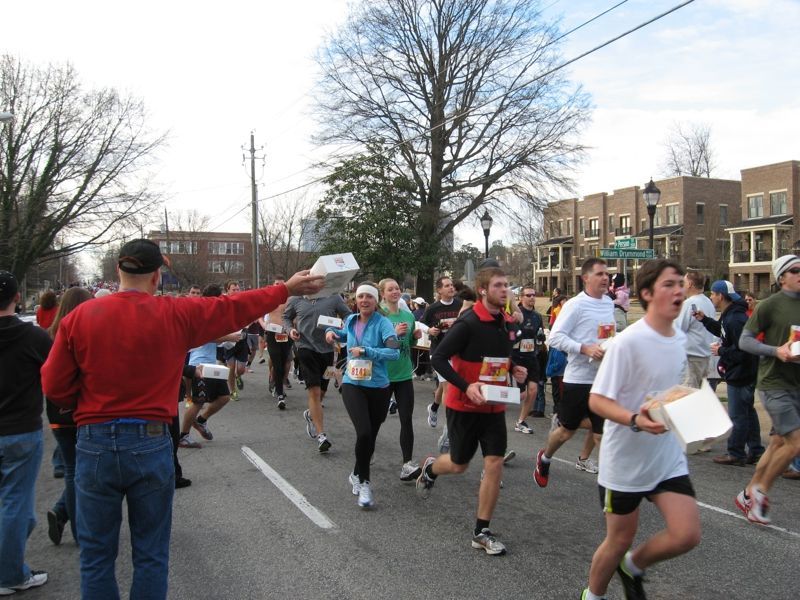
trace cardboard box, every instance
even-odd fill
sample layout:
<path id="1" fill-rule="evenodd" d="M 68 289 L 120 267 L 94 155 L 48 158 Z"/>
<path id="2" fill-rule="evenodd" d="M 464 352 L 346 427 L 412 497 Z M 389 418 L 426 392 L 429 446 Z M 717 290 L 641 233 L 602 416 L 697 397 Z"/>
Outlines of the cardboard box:
<path id="1" fill-rule="evenodd" d="M 482 394 L 489 404 L 520 404 L 520 390 L 516 385 L 512 387 L 493 385 L 481 385 L 480 389 Z"/>
<path id="2" fill-rule="evenodd" d="M 417 339 L 413 339 L 412 343 L 413 347 L 418 349 L 429 350 L 431 346 L 431 341 L 428 332 L 428 326 L 421 322 L 417 321 L 415 323 L 415 331 L 418 330 L 422 331 L 421 337 Z"/>
<path id="3" fill-rule="evenodd" d="M 792 356 L 800 356 L 800 341 L 796 341 L 791 344 L 790 349 Z"/>
<path id="4" fill-rule="evenodd" d="M 340 330 L 343 326 L 343 320 L 338 318 L 326 316 L 319 316 L 317 323 L 317 328 L 325 328 L 332 327 Z"/>
<path id="5" fill-rule="evenodd" d="M 322 290 L 315 294 L 306 297 L 312 299 L 326 297 L 342 292 L 350 282 L 359 270 L 359 266 L 352 253 L 345 253 L 319 257 L 310 270 L 310 275 L 323 275 L 325 278 L 325 284 Z"/>
<path id="6" fill-rule="evenodd" d="M 706 380 L 704 380 L 701 389 L 671 402 L 657 405 L 650 408 L 649 412 L 652 419 L 665 425 L 678 439 L 684 451 L 689 454 L 699 449 L 706 441 L 724 436 L 732 430 L 732 423 L 725 409 L 719 399 Z"/>
<path id="7" fill-rule="evenodd" d="M 281 324 L 273 323 L 267 323 L 266 326 L 266 331 L 271 332 L 278 334 L 283 332 L 283 327 Z"/>
<path id="8" fill-rule="evenodd" d="M 200 365 L 202 368 L 202 374 L 203 378 L 227 380 L 229 373 L 229 368 L 225 366 L 221 365 L 205 363 Z"/>

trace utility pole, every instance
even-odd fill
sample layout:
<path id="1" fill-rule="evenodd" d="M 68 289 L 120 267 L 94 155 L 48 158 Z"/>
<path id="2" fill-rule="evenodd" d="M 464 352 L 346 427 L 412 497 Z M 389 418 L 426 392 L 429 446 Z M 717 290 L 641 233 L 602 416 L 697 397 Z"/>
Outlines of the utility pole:
<path id="1" fill-rule="evenodd" d="M 257 189 L 255 171 L 256 149 L 254 143 L 254 134 L 251 130 L 250 139 L 250 148 L 251 186 L 252 233 L 252 289 L 260 288 L 259 271 L 259 255 L 258 232 L 258 206 Z"/>

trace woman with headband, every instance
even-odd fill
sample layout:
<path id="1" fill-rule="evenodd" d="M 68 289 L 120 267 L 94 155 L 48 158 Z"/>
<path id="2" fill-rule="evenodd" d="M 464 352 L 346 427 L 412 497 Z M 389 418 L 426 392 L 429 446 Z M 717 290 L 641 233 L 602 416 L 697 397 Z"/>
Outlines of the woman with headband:
<path id="1" fill-rule="evenodd" d="M 326 341 L 330 344 L 339 341 L 347 345 L 347 361 L 343 378 L 342 391 L 343 401 L 356 431 L 355 466 L 349 478 L 354 495 L 358 495 L 358 505 L 363 508 L 371 508 L 374 504 L 370 481 L 370 461 L 375 448 L 375 441 L 381 425 L 387 416 L 391 391 L 386 362 L 396 360 L 400 357 L 399 343 L 391 322 L 378 312 L 379 292 L 371 282 L 364 282 L 356 289 L 356 307 L 358 312 L 347 317 L 342 329 L 328 328 L 326 332 Z"/>

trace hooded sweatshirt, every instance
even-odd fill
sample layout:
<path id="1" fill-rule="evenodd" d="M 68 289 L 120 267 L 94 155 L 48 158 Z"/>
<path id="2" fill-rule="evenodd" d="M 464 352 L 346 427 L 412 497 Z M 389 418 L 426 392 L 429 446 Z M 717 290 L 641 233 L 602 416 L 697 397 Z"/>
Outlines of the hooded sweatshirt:
<path id="1" fill-rule="evenodd" d="M 722 313 L 718 322 L 707 316 L 703 318 L 702 323 L 708 331 L 722 339 L 718 354 L 720 358 L 717 368 L 723 380 L 730 385 L 743 386 L 754 384 L 756 380 L 758 368 L 758 358 L 740 349 L 739 344 L 739 339 L 747 321 L 747 305 L 742 299 L 730 304 Z"/>
<path id="2" fill-rule="evenodd" d="M 0 435 L 13 435 L 33 432 L 42 428 L 42 419 L 43 399 L 40 375 L 40 369 L 47 357 L 51 346 L 51 340 L 46 331 L 30 323 L 24 322 L 15 316 L 2 316 L 0 320 Z"/>

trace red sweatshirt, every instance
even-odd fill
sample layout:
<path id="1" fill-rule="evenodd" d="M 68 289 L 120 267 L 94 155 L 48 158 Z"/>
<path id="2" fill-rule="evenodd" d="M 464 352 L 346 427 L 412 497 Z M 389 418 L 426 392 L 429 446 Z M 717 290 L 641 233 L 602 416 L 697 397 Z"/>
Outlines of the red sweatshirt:
<path id="1" fill-rule="evenodd" d="M 75 409 L 74 418 L 77 425 L 99 423 L 118 418 L 136 418 L 170 423 L 177 412 L 177 397 L 186 351 L 237 330 L 285 302 L 288 294 L 285 285 L 281 284 L 227 296 L 200 298 L 157 297 L 143 292 L 125 291 L 83 303 L 61 321 L 51 352 L 41 371 L 42 386 L 48 399 L 60 407 Z"/>

